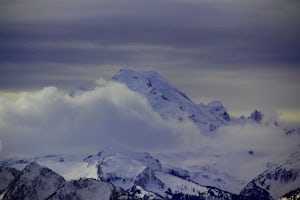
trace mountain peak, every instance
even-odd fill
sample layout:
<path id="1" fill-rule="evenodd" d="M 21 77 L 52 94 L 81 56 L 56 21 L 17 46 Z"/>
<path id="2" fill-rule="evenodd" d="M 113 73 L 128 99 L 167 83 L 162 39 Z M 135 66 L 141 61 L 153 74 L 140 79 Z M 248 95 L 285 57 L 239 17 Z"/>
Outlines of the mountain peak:
<path id="1" fill-rule="evenodd" d="M 63 177 L 46 167 L 41 166 L 35 162 L 30 162 L 24 169 L 19 176 L 16 177 L 13 182 L 9 185 L 7 190 L 4 196 L 4 199 L 31 199 L 35 200 L 41 199 L 45 199 L 55 192 L 58 188 L 62 187 L 65 183 L 65 179 Z"/>
<path id="2" fill-rule="evenodd" d="M 126 85 L 129 89 L 138 93 L 147 98 L 152 107 L 154 111 L 158 112 L 163 118 L 171 118 L 176 119 L 180 121 L 187 119 L 193 121 L 196 125 L 202 129 L 213 131 L 217 128 L 228 123 L 230 121 L 230 117 L 225 109 L 222 104 L 218 101 L 213 102 L 206 106 L 202 104 L 197 104 L 195 103 L 183 93 L 167 82 L 162 75 L 155 71 L 140 71 L 129 69 L 122 69 L 113 78 L 114 81 L 122 83 Z"/>
<path id="3" fill-rule="evenodd" d="M 24 173 L 28 173 L 35 174 L 39 173 L 39 171 L 44 167 L 40 166 L 37 162 L 30 162 L 30 164 L 29 162 L 23 170 Z"/>
<path id="4" fill-rule="evenodd" d="M 30 163 L 26 165 L 25 170 L 26 170 L 30 171 L 35 170 L 39 168 L 41 168 L 41 166 L 36 162 L 30 162 Z"/>
<path id="5" fill-rule="evenodd" d="M 128 88 L 132 90 L 143 94 L 144 95 L 148 93 L 154 89 L 157 90 L 167 90 L 171 88 L 174 89 L 164 78 L 162 75 L 155 71 L 143 71 L 128 69 L 121 69 L 113 78 L 113 80 L 118 82 L 125 83 L 128 87 Z"/>

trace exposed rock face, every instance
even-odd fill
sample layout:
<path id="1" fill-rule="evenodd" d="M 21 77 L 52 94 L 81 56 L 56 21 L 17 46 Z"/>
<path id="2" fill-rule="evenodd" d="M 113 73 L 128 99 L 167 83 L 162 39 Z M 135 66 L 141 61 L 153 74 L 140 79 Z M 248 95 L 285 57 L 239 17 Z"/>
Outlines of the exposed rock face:
<path id="1" fill-rule="evenodd" d="M 212 101 L 214 102 L 210 102 L 207 106 L 211 113 L 212 113 L 217 116 L 221 116 L 225 121 L 230 121 L 231 118 L 226 109 L 222 104 L 220 101 Z"/>
<path id="2" fill-rule="evenodd" d="M 249 119 L 250 119 L 258 123 L 260 123 L 263 118 L 263 114 L 259 111 L 255 110 L 254 112 L 250 114 Z"/>
<path id="3" fill-rule="evenodd" d="M 249 199 L 254 199 L 267 200 L 271 200 L 273 199 L 267 191 L 259 187 L 253 182 L 252 182 L 248 184 L 247 185 L 241 192 L 240 195 L 243 196 L 247 197 Z"/>
<path id="4" fill-rule="evenodd" d="M 88 178 L 82 179 L 77 180 L 67 181 L 61 176 L 49 169 L 45 167 L 40 166 L 35 162 L 30 162 L 21 173 L 16 170 L 8 168 L 1 168 L 0 175 L 12 173 L 12 176 L 16 174 L 16 176 L 7 188 L 7 189 L 3 198 L 5 200 L 62 200 L 74 199 L 81 200 L 87 199 L 92 200 L 100 199 L 103 200 L 118 199 L 118 193 L 116 189 L 112 184 Z"/>
<path id="5" fill-rule="evenodd" d="M 21 173 L 20 171 L 15 169 L 16 168 L 1 166 L 0 169 L 0 194 L 4 192 L 4 191 L 13 180 Z"/>
<path id="6" fill-rule="evenodd" d="M 99 181 L 94 179 L 78 179 L 80 180 L 75 180 L 67 182 L 64 187 L 58 190 L 50 197 L 47 199 L 56 200 L 72 200 L 74 199 L 79 200 L 83 200 L 87 199 L 92 200 L 96 200 L 100 199 L 105 200 L 113 199 L 117 198 L 117 193 L 116 195 L 115 189 L 113 185 L 108 183 Z"/>
<path id="7" fill-rule="evenodd" d="M 55 191 L 64 186 L 66 182 L 64 178 L 46 167 L 42 167 L 36 163 L 34 162 L 28 164 L 20 174 L 14 180 L 9 186 L 4 196 L 4 200 L 36 200 L 45 199 L 55 192 Z"/>
<path id="8" fill-rule="evenodd" d="M 253 190 L 262 189 L 268 192 L 274 199 L 278 199 L 283 195 L 290 191 L 298 188 L 300 184 L 300 152 L 296 152 L 292 154 L 290 159 L 283 163 L 275 166 L 264 172 L 258 176 L 247 185 L 243 191 L 253 188 Z"/>

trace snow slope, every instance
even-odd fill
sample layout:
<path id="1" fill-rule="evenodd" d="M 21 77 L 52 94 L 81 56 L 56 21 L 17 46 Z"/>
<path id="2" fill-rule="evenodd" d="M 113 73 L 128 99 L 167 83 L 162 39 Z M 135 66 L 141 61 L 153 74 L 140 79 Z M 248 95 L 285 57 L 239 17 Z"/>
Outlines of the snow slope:
<path id="1" fill-rule="evenodd" d="M 246 187 L 248 190 L 252 188 L 248 186 L 254 184 L 258 187 L 262 188 L 269 192 L 271 196 L 275 199 L 277 199 L 284 195 L 292 190 L 299 188 L 300 184 L 300 152 L 296 152 L 291 155 L 290 159 L 267 170 L 261 174 L 256 178 L 249 183 Z"/>
<path id="2" fill-rule="evenodd" d="M 38 157 L 23 159 L 14 159 L 12 158 L 0 161 L 0 165 L 8 166 L 12 166 L 19 170 L 23 170 L 26 165 L 31 162 L 35 162 L 42 166 L 48 167 L 55 172 L 63 176 L 67 180 L 72 180 L 82 178 L 91 178 L 98 179 L 97 170 L 97 163 L 86 163 L 83 159 L 87 155 L 63 155 L 49 154 L 51 155 L 38 156 Z"/>
<path id="3" fill-rule="evenodd" d="M 134 184 L 134 183 L 138 176 L 146 167 L 139 162 L 119 154 L 118 154 L 107 157 L 100 162 L 98 166 L 98 172 L 100 180 L 104 180 L 108 182 L 110 182 L 117 186 L 119 186 L 125 189 L 127 189 L 131 188 Z"/>
<path id="4" fill-rule="evenodd" d="M 221 103 L 217 101 L 211 103 L 207 106 L 203 104 L 196 104 L 183 93 L 172 86 L 158 73 L 154 71 L 138 71 L 127 69 L 121 69 L 117 75 L 113 77 L 113 80 L 119 82 L 126 84 L 128 88 L 146 97 L 151 105 L 155 111 L 159 112 L 162 117 L 167 118 L 172 118 L 177 119 L 180 121 L 187 118 L 191 120 L 204 130 L 209 130 L 214 131 L 218 127 L 228 124 L 230 122 L 231 118 Z"/>

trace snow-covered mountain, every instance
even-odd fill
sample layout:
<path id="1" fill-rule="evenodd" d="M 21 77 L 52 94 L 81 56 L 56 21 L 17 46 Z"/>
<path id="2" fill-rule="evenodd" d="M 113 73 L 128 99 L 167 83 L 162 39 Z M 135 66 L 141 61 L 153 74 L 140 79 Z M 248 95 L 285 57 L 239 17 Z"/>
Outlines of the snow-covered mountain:
<path id="1" fill-rule="evenodd" d="M 254 179 L 243 189 L 242 194 L 246 192 L 246 191 L 250 191 L 254 189 L 254 187 L 263 189 L 269 193 L 275 199 L 279 198 L 289 191 L 295 190 L 299 188 L 300 186 L 300 152 L 294 152 L 288 160 L 283 163 L 277 165 L 272 167 L 264 172 Z"/>
<path id="2" fill-rule="evenodd" d="M 61 176 L 49 169 L 41 166 L 34 162 L 30 162 L 22 171 L 9 185 L 6 191 L 3 200 L 16 199 L 23 199 L 34 200 L 45 199 L 52 195 L 55 191 L 64 186 L 66 180 Z"/>
<path id="3" fill-rule="evenodd" d="M 97 178 L 86 178 L 84 174 L 76 179 L 67 181 L 62 177 L 69 176 L 67 170 L 62 171 L 61 177 L 50 168 L 58 169 L 55 165 L 68 166 L 70 171 L 80 172 L 80 169 L 75 166 L 70 165 L 72 159 L 67 156 L 49 156 L 39 157 L 39 162 L 49 166 L 43 167 L 31 160 L 37 160 L 36 158 L 25 160 L 20 164 L 19 160 L 10 160 L 10 165 L 20 168 L 23 164 L 23 170 L 19 171 L 10 167 L 2 167 L 0 177 L 11 177 L 6 180 L 6 184 L 3 188 L 4 194 L 4 199 L 66 199 L 70 198 L 85 199 L 91 199 L 102 196 L 105 200 L 113 197 L 116 199 L 136 198 L 165 199 L 187 199 L 191 198 L 200 199 L 269 199 L 275 199 L 299 186 L 299 179 L 298 175 L 299 171 L 299 160 L 295 161 L 290 160 L 265 172 L 246 185 L 240 194 L 234 194 L 215 187 L 201 185 L 192 180 L 188 171 L 171 165 L 162 165 L 159 160 L 153 158 L 150 154 L 126 151 L 122 154 L 118 153 L 113 149 L 107 148 L 94 155 L 87 155 L 77 156 L 77 162 L 85 163 L 86 170 L 97 170 Z M 64 158 L 58 161 L 56 157 Z M 294 153 L 293 158 L 297 157 Z M 276 192 L 276 188 L 280 190 Z"/>
<path id="4" fill-rule="evenodd" d="M 227 111 L 221 103 L 222 102 L 216 101 L 212 102 L 207 105 L 201 104 L 196 104 L 183 93 L 172 86 L 158 73 L 154 71 L 137 71 L 128 69 L 124 69 L 119 71 L 119 73 L 113 77 L 113 80 L 122 83 L 126 84 L 128 88 L 146 97 L 151 105 L 155 111 L 159 112 L 162 117 L 167 118 L 176 118 L 180 121 L 186 118 L 188 118 L 198 125 L 201 129 L 207 130 L 214 131 L 216 128 L 230 123 L 231 119 Z"/>
<path id="5" fill-rule="evenodd" d="M 47 199 L 51 200 L 66 199 L 96 199 L 101 199 L 106 200 L 113 199 L 117 194 L 115 187 L 109 183 L 99 181 L 94 179 L 90 179 L 86 178 L 77 180 L 67 181 L 60 175 L 54 172 L 48 168 L 41 166 L 35 162 L 29 162 L 26 166 L 10 183 L 7 187 L 5 191 L 3 196 L 3 200 L 20 199 L 36 200 Z M 3 170 L 9 173 L 12 170 L 7 168 Z"/>
<path id="6" fill-rule="evenodd" d="M 180 169 L 175 169 L 171 172 L 162 168 L 158 168 L 154 165 L 140 162 L 133 157 L 129 157 L 125 155 L 110 153 L 106 151 L 107 156 L 99 160 L 97 166 L 99 179 L 85 178 L 80 178 L 76 180 L 67 181 L 60 175 L 46 167 L 41 166 L 35 162 L 28 162 L 22 171 L 15 170 L 18 175 L 13 179 L 9 179 L 9 185 L 4 188 L 2 195 L 3 200 L 14 199 L 104 199 L 146 199 L 183 199 L 188 198 L 217 200 L 218 199 L 247 199 L 247 198 L 221 190 L 217 188 L 198 185 L 198 184 L 184 179 L 176 174 L 180 174 Z M 9 174 L 13 168 L 5 167 L 2 174 Z M 154 158 L 152 163 L 158 162 Z M 148 155 L 145 159 L 149 160 Z"/>
<path id="7" fill-rule="evenodd" d="M 188 150 L 157 152 L 139 152 L 109 145 L 97 153 L 93 152 L 89 155 L 74 155 L 56 154 L 23 159 L 15 158 L 0 160 L 0 198 L 7 199 L 213 199 L 242 199 L 246 200 L 257 199 L 276 199 L 292 191 L 299 191 L 300 177 L 299 129 L 288 129 L 280 126 L 277 122 L 264 121 L 264 115 L 256 109 L 249 117 L 239 118 L 231 117 L 220 101 L 214 101 L 208 104 L 196 104 L 184 94 L 168 83 L 159 73 L 152 71 L 139 71 L 124 69 L 113 77 L 113 81 L 126 85 L 131 90 L 144 97 L 152 107 L 153 111 L 159 113 L 163 119 L 177 120 L 178 124 L 188 120 L 196 124 L 199 129 L 199 147 Z M 276 142 L 277 148 L 272 147 L 272 142 Z M 282 144 L 282 140 L 288 141 Z"/>

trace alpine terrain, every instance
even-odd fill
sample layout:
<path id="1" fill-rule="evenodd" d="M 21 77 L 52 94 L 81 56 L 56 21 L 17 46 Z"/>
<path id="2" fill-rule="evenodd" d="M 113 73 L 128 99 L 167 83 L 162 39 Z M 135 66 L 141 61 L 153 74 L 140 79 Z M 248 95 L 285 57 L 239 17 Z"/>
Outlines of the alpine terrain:
<path id="1" fill-rule="evenodd" d="M 181 148 L 161 151 L 152 150 L 148 152 L 113 146 L 108 143 L 105 147 L 99 145 L 99 151 L 88 154 L 58 154 L 40 155 L 36 157 L 17 158 L 13 157 L 3 158 L 0 162 L 0 199 L 6 200 L 13 199 L 49 200 L 64 199 L 186 199 L 213 200 L 222 199 L 231 200 L 238 199 L 242 200 L 265 199 L 300 199 L 300 129 L 291 129 L 266 116 L 262 112 L 255 110 L 247 116 L 233 117 L 220 101 L 216 100 L 207 104 L 202 103 L 198 104 L 193 102 L 190 98 L 167 82 L 157 71 L 138 71 L 127 69 L 122 69 L 110 80 L 114 83 L 123 85 L 148 102 L 152 110 L 167 122 L 171 121 L 180 126 L 188 123 L 198 131 L 188 144 Z M 180 133 L 180 138 L 189 137 L 187 133 Z M 83 93 L 95 88 L 79 91 Z M 123 135 L 127 134 L 125 128 Z M 165 141 L 166 145 L 170 141 Z"/>

